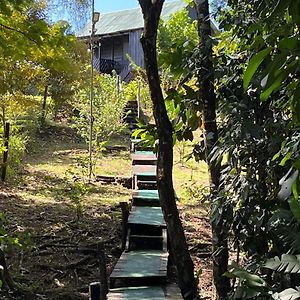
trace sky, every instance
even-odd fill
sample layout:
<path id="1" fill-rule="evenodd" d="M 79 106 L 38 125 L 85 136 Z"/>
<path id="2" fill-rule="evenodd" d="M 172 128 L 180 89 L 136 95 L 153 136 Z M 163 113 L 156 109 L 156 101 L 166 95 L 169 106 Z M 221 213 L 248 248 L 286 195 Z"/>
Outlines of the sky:
<path id="1" fill-rule="evenodd" d="M 127 9 L 139 7 L 139 5 L 138 0 L 95 0 L 95 11 L 100 11 L 98 12 L 103 13 L 115 11 Z M 166 2 L 175 1 L 173 0 L 167 0 Z M 183 1 L 185 0 L 181 0 Z"/>
<path id="2" fill-rule="evenodd" d="M 103 13 L 126 9 L 135 8 L 139 6 L 138 1 L 139 0 L 95 0 L 95 11 L 98 11 Z"/>

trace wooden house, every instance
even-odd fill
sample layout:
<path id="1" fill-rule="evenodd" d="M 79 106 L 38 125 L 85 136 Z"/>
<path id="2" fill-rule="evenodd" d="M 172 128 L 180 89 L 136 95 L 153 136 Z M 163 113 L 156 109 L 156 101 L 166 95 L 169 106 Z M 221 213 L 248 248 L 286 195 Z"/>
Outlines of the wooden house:
<path id="1" fill-rule="evenodd" d="M 130 64 L 127 56 L 128 54 L 137 66 L 144 67 L 144 59 L 142 47 L 140 41 L 140 37 L 142 33 L 144 24 L 142 13 L 140 8 L 134 8 L 136 9 L 131 9 L 101 14 L 100 20 L 96 25 L 95 39 L 96 45 L 94 48 L 94 66 L 99 72 L 110 73 L 114 70 L 119 74 L 122 80 L 128 81 L 131 79 Z M 163 20 L 167 20 L 172 14 L 187 6 L 186 2 L 183 0 L 168 2 L 164 4 L 161 16 Z M 77 37 L 87 42 L 90 42 L 91 30 L 91 23 L 88 23 L 82 30 L 77 33 Z M 194 18 L 196 13 L 189 7 L 191 17 Z"/>

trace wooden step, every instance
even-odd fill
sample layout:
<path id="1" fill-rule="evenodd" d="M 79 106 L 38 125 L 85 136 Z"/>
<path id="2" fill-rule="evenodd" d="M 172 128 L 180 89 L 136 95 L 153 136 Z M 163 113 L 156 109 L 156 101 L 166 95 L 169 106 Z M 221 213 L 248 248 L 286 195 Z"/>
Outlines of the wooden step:
<path id="1" fill-rule="evenodd" d="M 166 300 L 164 292 L 162 288 L 158 286 L 152 286 L 150 287 L 129 287 L 125 288 L 111 289 L 108 295 L 107 296 L 107 300 Z"/>
<path id="2" fill-rule="evenodd" d="M 157 155 L 150 151 L 135 151 L 135 152 L 131 154 L 132 164 L 135 165 L 156 165 L 157 161 Z"/>
<path id="3" fill-rule="evenodd" d="M 131 226 L 128 230 L 126 241 L 126 251 L 137 250 L 148 250 L 150 249 L 167 251 L 167 228 L 160 228 L 152 226 L 144 225 L 137 225 L 135 226 Z"/>
<path id="4" fill-rule="evenodd" d="M 138 150 L 153 151 L 153 148 L 148 146 L 143 145 L 143 144 L 141 139 L 131 139 L 131 148 L 130 146 L 131 152 L 134 152 Z"/>
<path id="5" fill-rule="evenodd" d="M 139 165 L 137 164 L 132 166 L 132 171 L 133 175 L 148 176 L 156 176 L 156 172 L 157 168 L 156 165 Z"/>
<path id="6" fill-rule="evenodd" d="M 128 219 L 128 226 L 133 225 L 131 224 L 136 224 L 156 226 L 165 227 L 166 225 L 162 211 L 161 207 L 153 207 L 137 206 L 133 206 Z"/>
<path id="7" fill-rule="evenodd" d="M 157 189 L 157 185 L 156 174 L 155 174 L 151 172 L 147 173 L 146 172 L 144 173 L 139 173 L 134 175 L 133 178 L 133 183 L 132 187 L 137 190 L 140 189 L 147 189 L 147 186 L 149 186 L 149 190 Z M 139 186 L 139 184 L 144 186 L 143 188 Z"/>
<path id="8" fill-rule="evenodd" d="M 133 180 L 132 185 L 133 189 L 137 190 L 138 189 L 156 189 L 156 165 L 133 165 L 132 168 Z M 139 183 L 138 185 L 138 181 L 140 181 Z"/>
<path id="9" fill-rule="evenodd" d="M 132 193 L 132 197 L 134 198 L 151 199 L 155 199 L 159 200 L 159 195 L 158 190 L 133 190 Z"/>
<path id="10" fill-rule="evenodd" d="M 139 189 L 141 190 L 134 190 L 132 193 L 132 204 L 136 206 L 160 206 L 158 191 L 157 189 L 151 190 Z"/>
<path id="11" fill-rule="evenodd" d="M 136 188 L 134 189 L 145 190 L 156 190 L 157 188 L 157 182 L 156 180 L 152 180 L 149 179 L 145 180 L 138 180 L 134 181 L 137 183 L 134 185 L 132 185 Z"/>
<path id="12" fill-rule="evenodd" d="M 133 235 L 131 233 L 128 239 L 128 244 L 126 248 L 127 251 L 138 250 L 146 250 L 144 249 L 150 250 L 148 249 L 155 250 L 163 250 L 163 236 L 141 235 Z"/>
<path id="13" fill-rule="evenodd" d="M 111 288 L 115 287 L 117 280 L 122 281 L 126 281 L 126 284 L 136 285 L 144 280 L 150 281 L 154 279 L 158 281 L 158 282 L 162 282 L 166 280 L 167 273 L 167 269 L 168 253 L 164 251 L 154 250 L 145 250 L 143 251 L 135 251 L 123 252 L 113 271 L 110 276 L 110 280 Z M 123 283 L 118 283 L 121 285 Z"/>

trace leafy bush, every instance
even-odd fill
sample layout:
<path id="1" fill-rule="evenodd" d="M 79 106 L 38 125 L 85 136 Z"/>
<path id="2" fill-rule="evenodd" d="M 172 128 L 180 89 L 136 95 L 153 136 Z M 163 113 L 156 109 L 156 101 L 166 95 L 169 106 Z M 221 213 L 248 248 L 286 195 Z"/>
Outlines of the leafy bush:
<path id="1" fill-rule="evenodd" d="M 95 75 L 94 84 L 93 117 L 93 136 L 94 146 L 96 146 L 100 143 L 109 139 L 112 134 L 120 132 L 124 127 L 122 119 L 123 111 L 126 104 L 126 100 L 122 92 L 118 93 L 116 85 L 117 80 L 116 77 L 106 74 Z M 78 100 L 74 107 L 79 112 L 78 115 L 73 117 L 73 126 L 84 140 L 88 143 L 89 139 L 90 113 L 90 87 L 87 86 L 81 89 L 77 95 Z"/>

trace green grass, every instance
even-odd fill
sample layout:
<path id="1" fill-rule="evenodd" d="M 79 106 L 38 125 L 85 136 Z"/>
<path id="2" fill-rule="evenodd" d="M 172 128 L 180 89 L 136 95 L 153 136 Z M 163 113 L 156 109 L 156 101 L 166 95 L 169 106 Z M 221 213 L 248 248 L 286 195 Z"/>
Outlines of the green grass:
<path id="1" fill-rule="evenodd" d="M 65 140 L 61 137 L 47 140 L 37 140 L 35 146 L 25 160 L 25 166 L 26 172 L 19 181 L 21 186 L 23 183 L 27 187 L 22 191 L 24 197 L 39 199 L 43 202 L 72 202 L 72 198 L 78 181 L 86 181 L 87 177 L 87 171 L 86 164 L 88 160 L 88 152 L 87 145 L 75 142 L 70 139 Z M 192 144 L 186 142 L 175 145 L 174 150 L 174 163 L 173 174 L 174 186 L 177 196 L 181 204 L 194 204 L 201 201 L 208 185 L 208 177 L 206 164 L 202 162 L 196 162 L 192 159 L 187 162 L 184 157 L 192 151 Z M 128 150 L 108 152 L 103 154 L 97 158 L 97 163 L 95 169 L 95 175 L 131 176 L 131 162 L 129 150 L 129 137 L 123 137 L 119 135 L 109 142 L 109 146 L 128 146 Z M 80 195 L 80 201 L 89 205 L 115 205 L 119 202 L 128 200 L 130 196 L 130 190 L 118 185 L 103 185 L 93 181 L 88 192 Z"/>
<path id="2" fill-rule="evenodd" d="M 208 181 L 208 177 L 207 166 L 205 162 L 196 162 L 194 159 L 186 160 L 186 156 L 192 152 L 192 144 L 189 142 L 182 142 L 175 145 L 174 150 L 174 163 L 173 174 L 174 188 L 178 197 L 180 202 L 184 204 L 194 204 L 202 200 L 204 195 L 207 193 Z"/>

